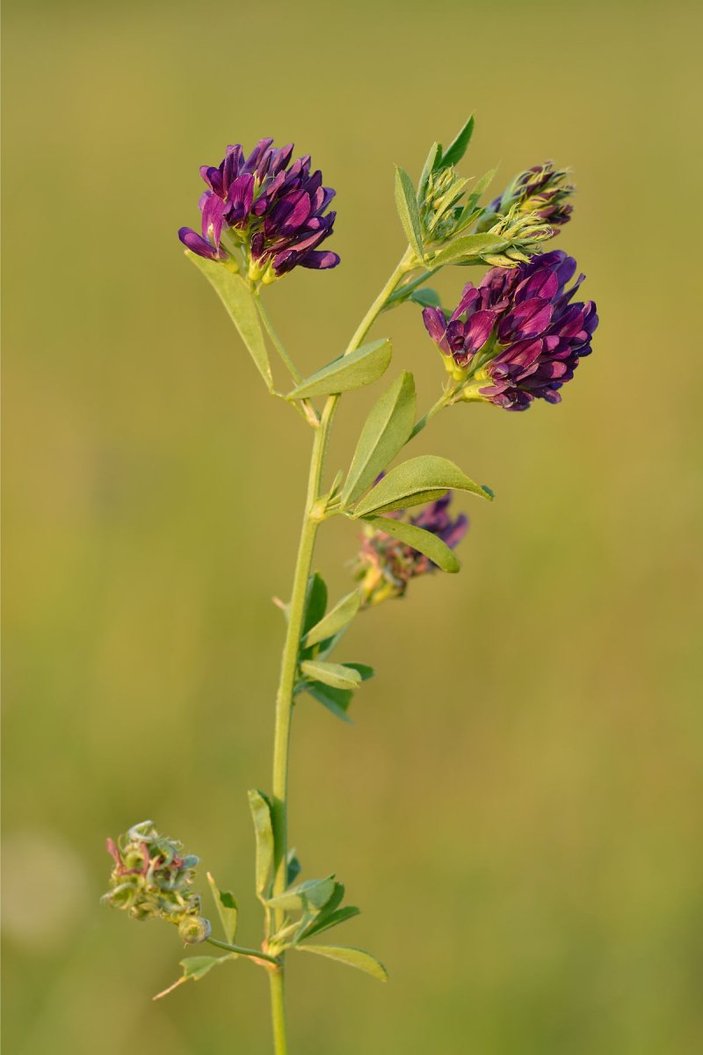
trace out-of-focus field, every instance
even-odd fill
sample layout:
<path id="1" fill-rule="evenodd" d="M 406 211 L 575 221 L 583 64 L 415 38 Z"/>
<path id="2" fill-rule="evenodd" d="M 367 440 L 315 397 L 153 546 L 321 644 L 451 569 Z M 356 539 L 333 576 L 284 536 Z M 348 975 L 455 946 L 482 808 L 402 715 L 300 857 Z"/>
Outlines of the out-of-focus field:
<path id="1" fill-rule="evenodd" d="M 464 171 L 479 175 L 500 160 L 497 189 L 521 168 L 551 156 L 574 167 L 579 189 L 575 217 L 559 242 L 577 257 L 602 315 L 594 350 L 556 408 L 541 404 L 524 416 L 471 406 L 448 412 L 416 447 L 450 456 L 498 493 L 493 507 L 462 500 L 472 519 L 461 576 L 417 581 L 406 600 L 365 615 L 349 636 L 348 656 L 376 664 L 379 674 L 354 703 L 354 726 L 344 727 L 310 700 L 296 714 L 292 785 L 293 837 L 309 876 L 335 870 L 365 913 L 338 938 L 374 949 L 392 972 L 388 987 L 323 960 L 292 956 L 289 1001 L 297 1055 L 693 1055 L 703 1050 L 701 563 L 700 137 L 700 9 L 684 3 L 374 3 L 44 3 L 10 0 L 5 11 L 5 1030 L 8 1055 L 269 1052 L 267 988 L 262 973 L 239 962 L 155 1005 L 149 998 L 176 977 L 181 948 L 169 927 L 136 925 L 97 904 L 110 867 L 103 839 L 148 816 L 192 848 L 242 902 L 242 940 L 258 940 L 246 787 L 268 787 L 272 708 L 283 622 L 269 599 L 289 589 L 310 437 L 295 415 L 270 402 L 222 309 L 178 248 L 176 227 L 197 221 L 198 164 L 219 161 L 226 143 L 270 135 L 310 152 L 338 193 L 337 272 L 295 274 L 270 291 L 269 308 L 306 371 L 335 356 L 402 249 L 393 203 L 393 161 L 416 173 L 433 138 L 451 136 L 472 108 L 479 124 Z M 443 371 L 416 309 L 388 318 L 396 364 L 416 370 L 424 400 L 433 399 Z M 336 591 L 344 589 L 357 540 L 349 526 L 330 526 L 318 559 Z M 332 464 L 344 466 L 367 395 L 358 395 L 340 416 Z M 442 285 L 454 297 L 467 274 L 455 270 Z"/>

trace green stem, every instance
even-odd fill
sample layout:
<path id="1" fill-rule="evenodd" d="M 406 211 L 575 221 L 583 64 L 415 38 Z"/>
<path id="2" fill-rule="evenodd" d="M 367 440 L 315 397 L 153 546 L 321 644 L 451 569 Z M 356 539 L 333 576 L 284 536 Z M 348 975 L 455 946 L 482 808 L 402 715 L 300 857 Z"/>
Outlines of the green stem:
<path id="1" fill-rule="evenodd" d="M 254 292 L 254 300 L 261 319 L 274 347 L 280 358 L 288 370 L 296 384 L 302 380 L 302 375 L 289 356 L 270 319 L 258 291 Z"/>
<path id="2" fill-rule="evenodd" d="M 224 942 L 218 939 L 212 938 L 207 938 L 207 943 L 221 949 L 258 960 L 264 960 L 269 962 L 273 965 L 278 965 L 278 960 L 269 954 L 257 949 L 249 948 Z"/>
<path id="3" fill-rule="evenodd" d="M 397 303 L 406 298 L 408 294 L 423 284 L 437 272 L 440 268 L 431 268 L 426 270 L 419 276 L 409 282 L 405 283 L 389 300 L 389 307 L 394 307 Z"/>
<path id="4" fill-rule="evenodd" d="M 432 418 L 449 403 L 449 400 L 454 390 L 445 390 L 440 397 L 422 418 L 417 421 L 409 437 L 407 442 L 409 442 L 424 429 Z"/>
<path id="5" fill-rule="evenodd" d="M 287 1055 L 288 1048 L 287 1043 L 284 995 L 284 980 L 283 969 L 269 972 L 272 1020 L 275 1055 Z"/>
<path id="6" fill-rule="evenodd" d="M 296 561 L 276 702 L 272 790 L 272 821 L 275 851 L 274 896 L 283 893 L 287 885 L 287 800 L 292 708 L 307 589 L 320 519 L 315 508 L 319 498 L 329 435 L 339 397 L 333 394 L 326 401 L 315 433 L 309 471 L 305 508 Z M 407 273 L 413 254 L 408 250 L 367 312 L 354 333 L 344 353 L 349 354 L 360 346 L 369 329 L 386 304 L 401 278 Z M 283 956 L 280 956 L 281 969 L 270 974 L 275 1054 L 284 1055 L 287 1050 L 285 1026 Z M 274 932 L 283 926 L 285 911 L 277 907 L 273 914 Z"/>

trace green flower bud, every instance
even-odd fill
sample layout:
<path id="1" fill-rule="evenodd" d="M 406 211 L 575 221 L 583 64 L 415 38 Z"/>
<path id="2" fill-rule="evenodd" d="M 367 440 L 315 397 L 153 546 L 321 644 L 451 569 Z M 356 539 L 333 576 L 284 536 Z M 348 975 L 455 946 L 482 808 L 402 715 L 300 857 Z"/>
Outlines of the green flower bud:
<path id="1" fill-rule="evenodd" d="M 206 918 L 199 916 L 187 916 L 182 919 L 178 925 L 179 935 L 186 944 L 196 944 L 205 941 L 209 936 L 211 932 L 211 927 L 210 923 Z"/>
<path id="2" fill-rule="evenodd" d="M 470 180 L 459 176 L 452 166 L 430 173 L 428 178 L 424 197 L 420 211 L 421 224 L 427 241 L 443 243 L 455 236 L 465 225 L 464 209 L 461 200 Z"/>
<path id="3" fill-rule="evenodd" d="M 536 253 L 541 252 L 541 244 L 554 236 L 553 227 L 543 221 L 535 214 L 522 211 L 519 205 L 515 205 L 505 215 L 491 214 L 492 224 L 486 228 L 489 232 L 502 238 L 510 244 L 503 252 L 484 255 L 483 259 L 492 266 L 507 267 L 515 267 L 519 264 L 527 261 Z"/>

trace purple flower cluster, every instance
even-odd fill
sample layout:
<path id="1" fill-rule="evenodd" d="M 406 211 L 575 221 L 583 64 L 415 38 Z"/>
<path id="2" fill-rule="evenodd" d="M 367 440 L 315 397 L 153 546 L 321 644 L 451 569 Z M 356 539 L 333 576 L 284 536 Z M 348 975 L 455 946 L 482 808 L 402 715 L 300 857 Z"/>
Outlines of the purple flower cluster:
<path id="1" fill-rule="evenodd" d="M 332 234 L 336 212 L 325 212 L 335 192 L 322 185 L 321 171 L 310 172 L 310 156 L 305 156 L 290 163 L 293 150 L 293 144 L 277 149 L 273 148 L 271 139 L 262 139 L 247 158 L 240 144 L 228 146 L 224 160 L 217 167 L 201 166 L 200 173 L 208 188 L 201 197 L 199 204 L 202 216 L 202 235 L 189 228 L 181 228 L 178 233 L 182 243 L 194 253 L 212 260 L 227 259 L 227 250 L 222 241 L 224 232 L 231 231 L 235 243 L 247 250 L 258 274 L 262 274 L 270 268 L 275 278 L 299 266 L 316 269 L 333 268 L 339 263 L 339 256 L 334 252 L 318 250 L 319 245 Z"/>
<path id="2" fill-rule="evenodd" d="M 553 251 L 533 258 L 515 269 L 495 268 L 488 272 L 477 287 L 470 283 L 465 287 L 458 307 L 448 319 L 439 307 L 424 308 L 423 318 L 428 333 L 448 359 L 448 366 L 456 380 L 466 382 L 458 398 L 483 399 L 510 410 L 526 410 L 535 398 L 542 398 L 553 404 L 560 401 L 559 388 L 572 377 L 580 359 L 591 353 L 591 337 L 598 324 L 595 302 L 572 302 L 584 276 L 580 275 L 570 289 L 565 289 L 577 269 L 575 260 L 562 251 Z"/>
<path id="3" fill-rule="evenodd" d="M 361 582 L 361 590 L 365 605 L 376 604 L 390 597 L 403 596 L 411 579 L 435 570 L 436 566 L 429 558 L 414 548 L 386 533 L 369 527 L 363 538 L 357 571 Z M 465 535 L 468 528 L 468 518 L 462 514 L 453 519 L 449 510 L 451 491 L 444 496 L 425 507 L 417 516 L 408 518 L 408 522 L 438 536 L 449 548 L 454 549 Z M 391 514 L 395 519 L 401 519 L 405 514 L 399 512 Z"/>

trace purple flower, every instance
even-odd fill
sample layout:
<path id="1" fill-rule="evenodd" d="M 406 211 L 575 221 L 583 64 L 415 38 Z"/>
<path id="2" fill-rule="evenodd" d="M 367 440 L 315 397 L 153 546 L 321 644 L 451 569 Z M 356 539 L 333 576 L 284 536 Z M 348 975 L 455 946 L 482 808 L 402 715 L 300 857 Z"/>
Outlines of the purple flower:
<path id="1" fill-rule="evenodd" d="M 527 410 L 534 398 L 542 398 L 553 404 L 560 401 L 559 389 L 572 377 L 580 359 L 591 353 L 591 338 L 598 324 L 595 302 L 572 302 L 583 279 L 583 274 L 566 290 L 576 270 L 576 261 L 560 250 L 533 257 L 515 269 L 495 268 L 488 272 L 477 287 L 470 283 L 465 287 L 458 307 L 448 319 L 440 308 L 424 308 L 423 318 L 428 333 L 446 356 L 448 369 L 458 383 L 463 382 L 456 395 L 457 400 L 485 400 L 510 410 Z"/>
<path id="2" fill-rule="evenodd" d="M 361 581 L 361 591 L 364 605 L 376 604 L 390 597 L 404 596 L 410 579 L 436 570 L 436 566 L 428 557 L 385 532 L 367 526 L 363 539 L 357 567 L 357 576 Z M 468 528 L 468 519 L 463 513 L 452 519 L 449 509 L 452 492 L 448 492 L 445 496 L 427 506 L 415 517 L 408 517 L 408 522 L 438 536 L 449 548 L 454 549 L 465 535 Z M 404 513 L 399 512 L 391 514 L 396 519 L 403 519 Z"/>
<path id="3" fill-rule="evenodd" d="M 322 185 L 322 173 L 318 170 L 311 172 L 309 155 L 290 163 L 293 145 L 275 149 L 271 139 L 262 139 L 247 158 L 240 144 L 229 146 L 224 159 L 219 166 L 201 166 L 200 173 L 207 187 L 200 200 L 202 234 L 185 227 L 178 231 L 181 242 L 198 255 L 214 260 L 225 260 L 239 247 L 249 256 L 249 276 L 258 280 L 269 281 L 299 266 L 316 269 L 333 268 L 339 263 L 339 255 L 318 248 L 332 233 L 336 213 L 326 211 L 335 191 Z"/>

